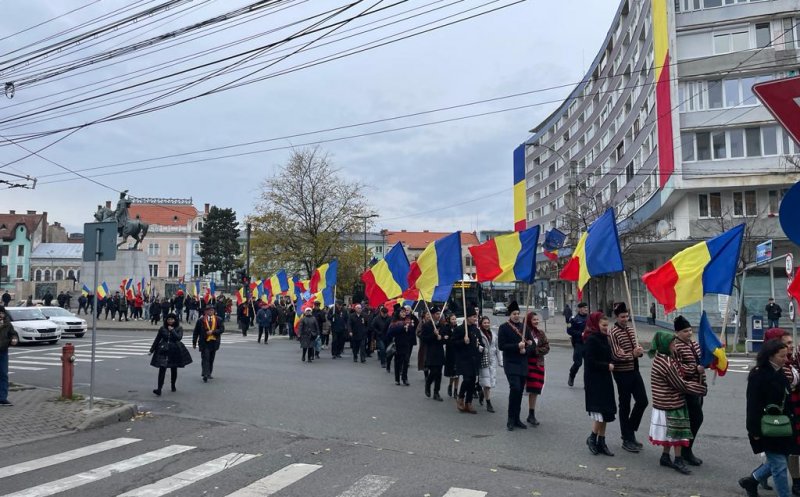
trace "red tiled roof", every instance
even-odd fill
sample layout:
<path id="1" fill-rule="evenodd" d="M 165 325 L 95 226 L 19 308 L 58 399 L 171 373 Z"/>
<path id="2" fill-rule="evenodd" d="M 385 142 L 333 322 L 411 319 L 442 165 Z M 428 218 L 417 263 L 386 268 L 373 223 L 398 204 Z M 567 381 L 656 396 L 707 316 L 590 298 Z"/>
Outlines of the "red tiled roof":
<path id="1" fill-rule="evenodd" d="M 191 205 L 168 205 L 146 204 L 133 204 L 129 209 L 129 217 L 132 219 L 139 219 L 151 225 L 170 226 L 184 226 L 192 220 L 198 215 L 197 209 Z"/>
<path id="2" fill-rule="evenodd" d="M 16 237 L 16 230 L 19 225 L 25 225 L 28 238 L 37 228 L 43 219 L 43 214 L 11 214 L 5 213 L 0 215 L 0 239 L 7 241 L 13 241 Z"/>
<path id="3" fill-rule="evenodd" d="M 424 231 L 420 232 L 400 231 L 387 231 L 387 245 L 391 246 L 395 244 L 399 241 L 407 248 L 413 250 L 422 250 L 431 243 L 451 233 L 449 232 L 436 232 Z M 477 245 L 480 243 L 475 233 L 461 232 L 461 242 L 462 246 L 468 246 Z"/>

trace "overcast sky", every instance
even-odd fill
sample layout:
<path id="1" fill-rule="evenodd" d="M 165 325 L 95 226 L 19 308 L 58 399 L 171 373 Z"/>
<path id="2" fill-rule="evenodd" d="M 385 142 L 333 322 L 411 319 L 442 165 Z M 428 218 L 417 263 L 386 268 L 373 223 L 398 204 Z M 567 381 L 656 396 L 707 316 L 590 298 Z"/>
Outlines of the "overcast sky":
<path id="1" fill-rule="evenodd" d="M 516 93 L 578 82 L 601 44 L 618 4 L 617 0 L 568 1 L 529 0 L 491 14 L 362 53 L 209 96 L 143 116 L 85 127 L 40 154 L 72 170 L 144 159 L 290 135 L 418 112 Z M 557 104 L 550 103 L 511 112 L 322 144 L 346 178 L 366 182 L 368 200 L 380 216 L 374 228 L 440 231 L 512 228 L 511 189 L 512 151 Z M 259 183 L 290 156 L 286 149 L 237 157 L 142 170 L 168 163 L 325 140 L 561 99 L 569 93 L 569 87 L 512 99 L 343 130 L 170 159 L 83 172 L 115 190 L 128 189 L 136 196 L 192 198 L 198 209 L 205 203 L 234 208 L 240 218 L 252 212 L 258 200 Z M 13 99 L 0 98 L 0 120 L 46 105 L 58 105 L 99 81 L 174 60 L 178 57 L 223 45 L 342 5 L 344 1 L 298 0 L 287 3 L 286 10 L 164 50 L 74 72 L 58 81 L 18 88 Z M 73 175 L 46 176 L 65 171 L 36 156 L 1 169 L 40 178 L 35 190 L 13 189 L 0 191 L 0 211 L 48 210 L 50 221 L 61 221 L 71 231 L 82 231 L 82 223 L 90 221 L 97 204 L 118 198 L 115 191 L 82 179 L 52 183 Z M 0 41 L 0 62 L 30 50 L 9 52 L 135 2 L 112 0 L 0 0 L 0 39 L 84 5 L 89 5 L 49 23 Z M 413 0 L 343 27 L 347 29 L 417 8 L 403 17 L 440 7 L 434 12 L 289 58 L 258 74 L 267 74 L 484 4 L 486 0 Z M 51 68 L 62 62 L 151 37 L 245 5 L 247 0 L 195 0 L 193 4 L 137 24 L 133 30 L 94 46 L 86 41 L 76 55 L 42 61 L 38 68 Z M 134 100 L 113 104 L 106 101 L 59 118 L 48 115 L 0 125 L 0 136 L 14 136 L 88 123 L 160 94 L 163 88 L 152 88 Z M 195 58 L 190 64 L 198 64 L 281 39 L 299 29 L 297 25 L 224 51 Z M 165 100 L 198 94 L 249 72 L 222 77 Z M 14 145 L 0 147 L 0 165 L 27 154 Z M 0 82 L 20 80 L 34 71 L 23 67 L 0 73 Z M 65 135 L 58 134 L 23 144 L 35 150 Z M 143 80 L 131 77 L 113 81 L 112 89 Z M 337 20 L 362 11 L 375 0 L 358 5 Z M 460 17 L 512 2 L 501 0 Z M 160 3 L 140 0 L 134 11 Z M 162 73 L 184 66 L 165 64 Z M 117 171 L 119 175 L 94 176 Z"/>

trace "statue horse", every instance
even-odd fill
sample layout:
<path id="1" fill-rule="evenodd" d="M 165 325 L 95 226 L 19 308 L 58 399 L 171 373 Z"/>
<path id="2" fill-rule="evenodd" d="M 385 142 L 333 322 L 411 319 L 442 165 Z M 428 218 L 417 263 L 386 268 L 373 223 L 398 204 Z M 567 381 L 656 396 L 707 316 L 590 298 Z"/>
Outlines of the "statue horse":
<path id="1" fill-rule="evenodd" d="M 119 229 L 119 235 L 123 240 L 116 246 L 119 248 L 127 242 L 128 237 L 134 238 L 135 243 L 132 249 L 137 250 L 139 245 L 144 239 L 148 232 L 149 224 L 138 220 L 133 220 L 126 223 L 123 228 Z"/>

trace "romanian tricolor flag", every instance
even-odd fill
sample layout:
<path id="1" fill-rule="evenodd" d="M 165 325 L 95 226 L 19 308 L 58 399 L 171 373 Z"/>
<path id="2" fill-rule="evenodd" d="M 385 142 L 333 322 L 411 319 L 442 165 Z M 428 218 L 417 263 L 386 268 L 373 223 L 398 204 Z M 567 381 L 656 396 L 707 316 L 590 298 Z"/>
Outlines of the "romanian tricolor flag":
<path id="1" fill-rule="evenodd" d="M 338 262 L 335 258 L 330 263 L 324 264 L 315 270 L 309 281 L 309 291 L 313 294 L 321 294 L 322 306 L 328 306 L 334 304 L 334 288 L 337 283 Z"/>
<path id="2" fill-rule="evenodd" d="M 195 280 L 193 286 L 193 294 L 195 298 L 199 298 L 199 297 L 201 293 L 200 281 L 199 280 Z"/>
<path id="3" fill-rule="evenodd" d="M 360 276 L 365 285 L 365 294 L 371 305 L 375 306 L 390 299 L 400 296 L 408 287 L 408 278 L 410 266 L 407 256 L 401 242 L 397 242 L 386 254 L 384 258 L 375 264 Z"/>
<path id="4" fill-rule="evenodd" d="M 502 282 L 520 281 L 530 283 L 534 281 L 536 270 L 535 258 L 540 230 L 538 225 L 528 229 L 510 234 L 498 236 L 479 245 L 468 248 L 473 257 L 476 269 L 478 282 L 485 282 L 489 281 Z"/>
<path id="5" fill-rule="evenodd" d="M 673 115 L 674 110 L 671 101 L 672 83 L 671 76 L 671 59 L 669 51 L 670 38 L 669 21 L 669 0 L 651 0 L 651 6 L 653 29 L 654 71 L 656 106 L 656 118 L 658 145 L 659 186 L 663 188 L 670 178 L 674 170 Z"/>
<path id="6" fill-rule="evenodd" d="M 703 311 L 701 317 L 698 333 L 698 344 L 701 351 L 700 364 L 704 367 L 714 369 L 721 377 L 726 374 L 728 367 L 728 362 L 724 346 L 712 330 L 705 311 Z"/>
<path id="7" fill-rule="evenodd" d="M 240 287 L 236 294 L 237 304 L 237 305 L 241 305 L 246 300 L 245 295 L 245 289 L 244 287 Z"/>
<path id="8" fill-rule="evenodd" d="M 463 269 L 461 247 L 461 232 L 457 231 L 431 243 L 410 267 L 408 278 L 409 286 L 419 290 L 421 299 L 430 299 L 437 287 L 450 285 L 463 278 Z"/>
<path id="9" fill-rule="evenodd" d="M 656 300 L 663 305 L 666 313 L 701 301 L 705 294 L 731 294 L 737 269 L 745 225 L 742 224 L 715 237 L 687 248 L 678 253 L 663 265 L 656 269 L 643 275 L 642 280 Z"/>
<path id="10" fill-rule="evenodd" d="M 446 302 L 452 292 L 454 284 L 451 283 L 446 285 L 440 285 L 436 286 L 431 294 L 425 293 L 425 299 L 432 302 Z M 408 302 L 416 302 L 422 298 L 419 290 L 414 287 L 410 287 L 402 293 L 402 299 Z M 417 263 L 415 262 L 411 264 L 412 269 Z"/>
<path id="11" fill-rule="evenodd" d="M 123 294 L 124 294 L 125 298 L 129 300 L 133 300 L 135 296 L 134 295 L 133 278 L 131 278 L 122 281 L 125 281 L 125 286 Z"/>
<path id="12" fill-rule="evenodd" d="M 98 285 L 97 290 L 97 295 L 100 299 L 105 298 L 109 296 L 110 292 L 106 283 L 107 282 L 104 282 L 100 285 Z"/>
<path id="13" fill-rule="evenodd" d="M 146 281 L 144 277 L 142 277 L 139 288 L 140 288 L 140 296 L 143 296 L 143 293 L 146 287 Z"/>
<path id="14" fill-rule="evenodd" d="M 613 208 L 609 208 L 606 212 L 593 222 L 586 232 L 582 234 L 570 259 L 561 271 L 559 277 L 564 280 L 577 282 L 578 290 L 578 298 L 582 299 L 582 290 L 591 277 L 624 271 L 616 223 Z"/>
<path id="15" fill-rule="evenodd" d="M 546 232 L 544 241 L 542 245 L 543 251 L 543 255 L 552 261 L 556 261 L 558 258 L 558 254 L 566 239 L 566 235 L 558 229 L 554 228 Z"/>
<path id="16" fill-rule="evenodd" d="M 89 287 L 85 284 L 83 284 L 81 292 L 84 297 L 85 297 L 89 295 L 90 291 Z"/>
<path id="17" fill-rule="evenodd" d="M 526 145 L 522 144 L 515 149 L 513 153 L 513 196 L 514 228 L 515 231 L 522 231 L 527 228 L 526 213 L 526 189 L 525 166 L 525 149 Z"/>
<path id="18" fill-rule="evenodd" d="M 262 281 L 262 287 L 267 296 L 268 300 L 272 303 L 278 295 L 289 295 L 294 301 L 295 295 L 295 290 L 293 285 L 286 274 L 285 270 L 281 269 L 268 280 Z"/>

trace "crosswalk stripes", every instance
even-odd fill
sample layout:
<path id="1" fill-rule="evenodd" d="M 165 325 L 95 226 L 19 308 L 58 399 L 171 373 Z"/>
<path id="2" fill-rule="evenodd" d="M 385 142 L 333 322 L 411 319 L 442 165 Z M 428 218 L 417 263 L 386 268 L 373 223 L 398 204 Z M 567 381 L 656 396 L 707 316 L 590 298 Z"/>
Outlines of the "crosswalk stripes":
<path id="1" fill-rule="evenodd" d="M 0 469 L 0 479 L 70 461 L 130 444 L 141 441 L 140 439 L 132 438 L 119 438 L 110 440 L 57 454 L 5 467 Z"/>
<path id="2" fill-rule="evenodd" d="M 267 497 L 273 495 L 288 486 L 302 479 L 323 466 L 317 465 L 300 463 L 296 463 L 285 467 L 271 474 L 225 497 Z"/>
<path id="3" fill-rule="evenodd" d="M 191 446 L 177 445 L 172 445 L 115 463 L 74 475 L 9 494 L 3 497 L 47 497 L 91 483 L 124 472 L 185 452 L 195 448 Z"/>
<path id="4" fill-rule="evenodd" d="M 377 497 L 384 493 L 390 487 L 394 484 L 396 480 L 390 477 L 375 475 L 366 475 L 358 480 L 347 490 L 339 495 L 339 497 Z"/>
<path id="5" fill-rule="evenodd" d="M 487 494 L 487 492 L 461 488 L 453 487 L 448 490 L 448 492 L 442 497 L 485 497 Z"/>
<path id="6" fill-rule="evenodd" d="M 158 481 L 152 484 L 135 489 L 120 495 L 117 497 L 158 497 L 163 496 L 230 468 L 259 456 L 253 454 L 231 453 L 224 456 Z"/>

